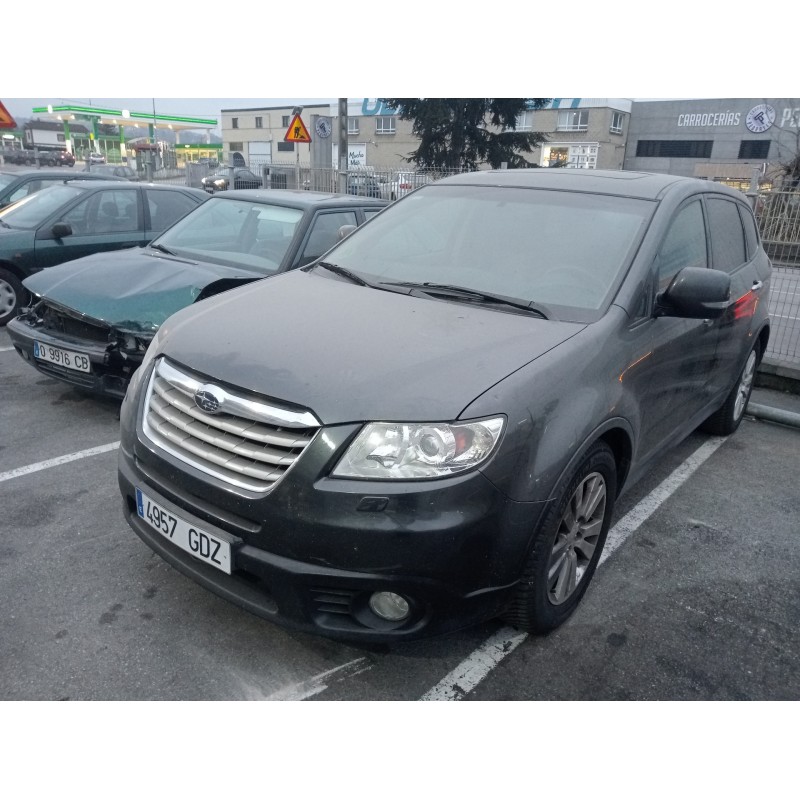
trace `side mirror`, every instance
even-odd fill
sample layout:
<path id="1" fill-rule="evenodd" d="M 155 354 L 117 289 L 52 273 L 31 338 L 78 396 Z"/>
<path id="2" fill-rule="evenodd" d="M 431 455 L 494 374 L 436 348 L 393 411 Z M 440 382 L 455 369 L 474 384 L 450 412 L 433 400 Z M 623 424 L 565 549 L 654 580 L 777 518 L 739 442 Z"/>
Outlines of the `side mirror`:
<path id="1" fill-rule="evenodd" d="M 55 238 L 59 239 L 68 236 L 72 235 L 73 232 L 70 224 L 62 222 L 58 222 L 52 226 L 52 233 Z"/>
<path id="2" fill-rule="evenodd" d="M 348 224 L 349 225 L 344 225 L 339 228 L 337 234 L 337 241 L 341 241 L 355 231 L 357 227 L 356 225 Z"/>
<path id="3" fill-rule="evenodd" d="M 717 270 L 706 268 L 686 267 L 677 274 L 666 291 L 656 299 L 656 316 L 667 316 L 684 318 L 703 319 L 717 318 L 723 314 L 730 302 L 731 279 L 728 274 Z"/>

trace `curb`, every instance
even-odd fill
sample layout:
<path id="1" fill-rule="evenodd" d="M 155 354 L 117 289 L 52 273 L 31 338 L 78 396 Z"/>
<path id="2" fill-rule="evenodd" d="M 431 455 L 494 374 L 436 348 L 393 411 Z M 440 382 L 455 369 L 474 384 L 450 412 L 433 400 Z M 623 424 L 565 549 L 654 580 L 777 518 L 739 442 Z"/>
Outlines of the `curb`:
<path id="1" fill-rule="evenodd" d="M 749 402 L 747 407 L 745 413 L 752 417 L 793 427 L 800 429 L 800 414 L 756 403 Z"/>

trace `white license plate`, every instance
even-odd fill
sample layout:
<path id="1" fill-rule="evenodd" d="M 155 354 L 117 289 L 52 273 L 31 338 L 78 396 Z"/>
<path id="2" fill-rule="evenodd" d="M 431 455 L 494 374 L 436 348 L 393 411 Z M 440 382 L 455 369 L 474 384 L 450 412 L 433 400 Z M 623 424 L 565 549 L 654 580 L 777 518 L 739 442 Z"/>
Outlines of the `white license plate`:
<path id="1" fill-rule="evenodd" d="M 89 357 L 85 354 L 67 350 L 49 345 L 39 343 L 34 341 L 34 354 L 35 358 L 69 368 L 70 369 L 83 372 L 91 372 L 91 366 Z"/>
<path id="2" fill-rule="evenodd" d="M 232 572 L 231 546 L 229 542 L 196 527 L 169 512 L 143 493 L 140 489 L 136 488 L 137 510 L 139 516 L 153 528 L 180 548 L 208 564 L 228 574 Z"/>

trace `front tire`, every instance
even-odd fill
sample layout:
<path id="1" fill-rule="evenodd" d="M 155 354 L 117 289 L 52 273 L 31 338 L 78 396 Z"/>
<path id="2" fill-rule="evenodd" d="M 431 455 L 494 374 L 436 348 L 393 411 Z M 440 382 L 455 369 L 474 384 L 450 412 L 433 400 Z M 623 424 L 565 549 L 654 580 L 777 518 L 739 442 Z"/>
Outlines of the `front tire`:
<path id="1" fill-rule="evenodd" d="M 18 278 L 10 272 L 4 269 L 0 269 L 0 327 L 4 326 L 12 319 L 16 316 L 19 309 L 27 297 L 27 293 Z"/>
<path id="2" fill-rule="evenodd" d="M 586 591 L 596 569 L 613 515 L 617 483 L 616 463 L 611 449 L 603 442 L 597 442 L 589 450 L 574 471 L 564 482 L 533 540 L 526 565 L 512 601 L 503 615 L 505 621 L 522 630 L 532 633 L 548 633 L 563 624 L 576 609 Z"/>
<path id="3" fill-rule="evenodd" d="M 735 432 L 744 416 L 752 391 L 756 370 L 760 360 L 760 348 L 757 343 L 750 352 L 741 373 L 722 406 L 700 425 L 700 430 L 709 434 L 726 436 Z"/>

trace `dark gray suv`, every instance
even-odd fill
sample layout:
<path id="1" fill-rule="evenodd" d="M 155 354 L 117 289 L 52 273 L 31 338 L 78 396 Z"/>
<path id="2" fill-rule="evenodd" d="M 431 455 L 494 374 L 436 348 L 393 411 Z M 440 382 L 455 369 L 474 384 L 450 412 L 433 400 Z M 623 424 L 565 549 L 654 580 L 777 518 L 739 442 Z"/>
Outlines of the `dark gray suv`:
<path id="1" fill-rule="evenodd" d="M 665 452 L 699 426 L 717 435 L 731 434 L 743 418 L 756 367 L 770 337 L 767 310 L 771 268 L 744 195 L 719 185 L 687 178 L 626 172 L 533 170 L 480 172 L 440 180 L 402 198 L 309 267 L 227 293 L 174 315 L 161 327 L 123 401 L 119 477 L 125 516 L 137 535 L 176 568 L 230 601 L 281 624 L 342 639 L 390 641 L 441 633 L 498 615 L 527 632 L 546 632 L 564 623 L 577 606 L 594 574 L 619 495 Z"/>

